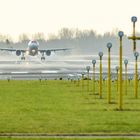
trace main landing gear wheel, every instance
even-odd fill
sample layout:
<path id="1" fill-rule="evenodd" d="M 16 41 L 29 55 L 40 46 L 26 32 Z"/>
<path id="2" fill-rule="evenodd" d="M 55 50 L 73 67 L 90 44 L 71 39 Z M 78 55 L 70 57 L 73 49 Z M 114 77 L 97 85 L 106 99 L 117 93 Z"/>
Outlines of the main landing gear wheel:
<path id="1" fill-rule="evenodd" d="M 25 60 L 25 57 L 21 57 L 21 60 Z"/>

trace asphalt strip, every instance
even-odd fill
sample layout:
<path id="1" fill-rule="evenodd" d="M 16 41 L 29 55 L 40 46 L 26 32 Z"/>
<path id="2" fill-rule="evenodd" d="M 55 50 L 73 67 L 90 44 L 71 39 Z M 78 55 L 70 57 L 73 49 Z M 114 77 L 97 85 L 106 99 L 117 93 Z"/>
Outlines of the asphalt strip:
<path id="1" fill-rule="evenodd" d="M 74 138 L 78 138 L 81 139 L 81 138 L 85 139 L 87 138 L 91 139 L 89 138 L 94 139 L 95 137 L 95 139 L 99 138 L 97 139 L 101 139 L 105 138 L 103 139 L 118 138 L 127 138 L 131 139 L 136 138 L 140 138 L 140 134 L 54 134 L 38 133 L 0 133 L 0 138 L 72 138 L 70 139 Z"/>

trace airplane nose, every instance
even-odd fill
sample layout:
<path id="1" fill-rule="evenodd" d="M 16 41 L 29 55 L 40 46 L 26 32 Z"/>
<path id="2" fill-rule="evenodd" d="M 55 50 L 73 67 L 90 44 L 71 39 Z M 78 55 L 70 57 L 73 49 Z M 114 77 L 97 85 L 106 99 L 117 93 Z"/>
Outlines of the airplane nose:
<path id="1" fill-rule="evenodd" d="M 32 53 L 35 53 L 36 51 L 37 50 L 32 50 Z"/>
<path id="2" fill-rule="evenodd" d="M 37 48 L 33 46 L 34 47 L 29 48 L 30 54 L 31 56 L 35 56 L 38 52 L 38 49 Z"/>

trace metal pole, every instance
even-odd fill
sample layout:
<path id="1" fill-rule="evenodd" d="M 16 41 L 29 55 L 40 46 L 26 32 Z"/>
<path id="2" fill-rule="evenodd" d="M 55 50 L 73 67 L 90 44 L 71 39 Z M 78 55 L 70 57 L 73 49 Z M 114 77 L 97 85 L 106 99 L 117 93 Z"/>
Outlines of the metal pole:
<path id="1" fill-rule="evenodd" d="M 101 100 L 102 96 L 102 60 L 103 52 L 99 52 L 100 62 L 100 77 L 99 81 L 100 79 L 99 84 L 99 95 Z"/>
<path id="2" fill-rule="evenodd" d="M 127 96 L 127 81 L 128 81 L 127 68 L 128 60 L 126 59 L 124 60 L 125 68 L 125 93 Z"/>
<path id="3" fill-rule="evenodd" d="M 122 38 L 120 38 L 120 68 L 119 81 L 120 85 L 119 83 L 119 94 L 120 92 L 119 97 L 120 95 L 119 100 L 119 108 L 121 111 L 122 107 L 122 95 L 123 97 L 122 92 Z"/>
<path id="4" fill-rule="evenodd" d="M 107 99 L 108 97 L 108 103 L 111 103 L 111 69 L 110 60 L 111 62 L 110 55 L 110 50 L 112 46 L 112 44 L 110 43 L 107 44 L 108 50 L 108 94 Z"/>
<path id="5" fill-rule="evenodd" d="M 136 36 L 135 31 L 135 24 L 137 21 L 137 17 L 136 16 L 133 16 L 132 15 L 131 20 L 133 23 L 133 29 L 132 36 L 131 36 L 127 38 L 133 40 L 133 52 L 136 52 L 136 40 L 140 40 L 140 37 Z"/>
<path id="6" fill-rule="evenodd" d="M 117 71 L 117 93 L 118 91 L 118 69 Z"/>
<path id="7" fill-rule="evenodd" d="M 136 45 L 135 32 L 135 22 L 133 22 L 133 52 L 137 51 L 136 50 Z"/>
<path id="8" fill-rule="evenodd" d="M 137 61 L 136 59 L 135 66 L 135 98 L 138 98 L 138 77 L 137 66 L 138 68 L 137 64 Z"/>
<path id="9" fill-rule="evenodd" d="M 135 98 L 138 98 L 138 66 L 137 61 L 139 54 L 140 53 L 136 52 L 134 53 L 135 59 L 135 90 L 134 88 L 135 94 Z"/>
<path id="10" fill-rule="evenodd" d="M 111 103 L 111 84 L 110 71 L 110 50 L 109 48 L 108 55 L 108 103 Z"/>
<path id="11" fill-rule="evenodd" d="M 84 92 L 84 73 L 82 73 L 82 92 Z"/>
<path id="12" fill-rule="evenodd" d="M 123 108 L 123 100 L 122 87 L 122 42 L 123 32 L 121 31 L 119 32 L 120 42 L 120 49 L 119 56 L 120 54 L 119 66 L 120 64 L 119 69 L 120 67 L 119 76 L 119 109 L 122 110 Z"/>
<path id="13" fill-rule="evenodd" d="M 100 88 L 99 93 L 101 99 L 102 97 L 102 60 L 100 56 Z"/>
<path id="14" fill-rule="evenodd" d="M 135 24 L 137 21 L 137 17 L 133 16 L 131 19 L 131 20 L 133 23 L 133 33 L 132 37 L 133 43 L 133 50 L 135 53 L 136 49 L 136 41 L 135 28 Z"/>
<path id="15" fill-rule="evenodd" d="M 93 68 L 93 79 L 92 77 L 93 83 L 93 94 L 95 94 L 95 68 L 96 60 L 92 60 Z"/>
<path id="16" fill-rule="evenodd" d="M 89 71 L 87 71 L 87 92 L 89 92 Z"/>
<path id="17" fill-rule="evenodd" d="M 78 83 L 79 84 L 77 84 L 79 88 L 80 82 L 80 77 L 79 76 L 77 77 Z"/>
<path id="18" fill-rule="evenodd" d="M 86 67 L 87 71 L 87 92 L 89 92 L 89 74 L 90 66 L 88 66 Z"/>
<path id="19" fill-rule="evenodd" d="M 127 75 L 127 65 L 125 65 L 125 93 L 127 96 L 127 78 L 128 80 Z"/>
<path id="20" fill-rule="evenodd" d="M 116 77 L 117 75 L 116 79 L 117 77 L 116 82 L 117 86 L 116 84 L 117 88 L 117 93 L 118 91 L 118 76 L 119 66 L 116 66 L 115 68 L 116 70 L 116 75 L 117 73 Z"/>
<path id="21" fill-rule="evenodd" d="M 93 94 L 95 94 L 95 65 L 93 65 Z"/>

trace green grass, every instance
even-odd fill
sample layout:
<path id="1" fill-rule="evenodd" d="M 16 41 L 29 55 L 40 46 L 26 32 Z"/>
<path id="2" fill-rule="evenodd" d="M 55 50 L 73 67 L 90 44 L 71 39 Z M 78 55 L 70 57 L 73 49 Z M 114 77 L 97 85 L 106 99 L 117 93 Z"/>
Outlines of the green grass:
<path id="1" fill-rule="evenodd" d="M 6 81 L 0 81 L 0 133 L 54 133 L 52 134 L 59 133 L 140 133 L 140 99 L 134 99 L 133 82 L 128 87 L 128 95 L 124 95 L 124 100 L 123 111 L 117 111 L 118 105 L 118 94 L 116 91 L 116 86 L 113 82 L 112 89 L 112 98 L 113 104 L 107 104 L 106 94 L 107 86 L 105 82 L 103 85 L 103 99 L 99 99 L 99 95 L 91 95 L 86 92 L 86 86 L 84 92 L 81 92 L 81 85 L 79 86 L 69 81 L 44 81 L 40 83 L 39 81 L 10 81 L 9 83 Z M 97 83 L 96 88 L 97 92 L 98 85 Z M 90 91 L 92 88 L 90 86 Z"/>
<path id="2" fill-rule="evenodd" d="M 19 139 L 22 140 L 43 140 L 41 139 L 46 140 L 84 140 L 82 139 L 87 140 L 106 140 L 106 138 L 98 138 L 100 139 L 92 138 L 88 138 L 90 139 L 85 138 L 81 139 L 83 138 L 29 138 L 31 139 L 25 138 L 21 138 Z M 140 140 L 140 138 L 132 138 L 134 139 L 130 138 L 131 139 L 127 138 L 107 138 L 107 140 Z M 0 138 L 0 140 L 18 140 L 19 138 Z"/>
<path id="3" fill-rule="evenodd" d="M 41 139 L 46 140 L 84 140 L 82 139 L 87 140 L 106 140 L 106 138 L 98 138 L 100 139 L 92 138 L 88 138 L 90 139 L 85 138 L 81 139 L 83 138 L 29 138 L 31 139 L 25 138 L 21 138 L 19 139 L 22 140 L 43 140 Z M 140 138 L 129 138 L 131 139 L 127 138 L 107 138 L 107 140 L 140 140 Z M 0 140 L 18 140 L 19 138 L 0 138 Z"/>

